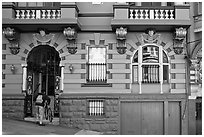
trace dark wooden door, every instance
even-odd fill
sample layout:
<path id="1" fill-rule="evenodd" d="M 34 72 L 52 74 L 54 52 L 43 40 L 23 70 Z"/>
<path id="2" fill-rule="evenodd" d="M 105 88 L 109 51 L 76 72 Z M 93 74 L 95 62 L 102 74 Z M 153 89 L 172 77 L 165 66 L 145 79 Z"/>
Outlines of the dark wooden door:
<path id="1" fill-rule="evenodd" d="M 121 103 L 121 124 L 122 122 L 121 127 L 121 134 L 126 135 L 140 135 L 141 133 L 141 103 L 129 102 L 123 102 L 125 103 Z"/>
<path id="2" fill-rule="evenodd" d="M 181 133 L 180 122 L 181 117 L 180 114 L 180 102 L 169 102 L 168 105 L 168 134 L 171 135 L 179 135 Z"/>

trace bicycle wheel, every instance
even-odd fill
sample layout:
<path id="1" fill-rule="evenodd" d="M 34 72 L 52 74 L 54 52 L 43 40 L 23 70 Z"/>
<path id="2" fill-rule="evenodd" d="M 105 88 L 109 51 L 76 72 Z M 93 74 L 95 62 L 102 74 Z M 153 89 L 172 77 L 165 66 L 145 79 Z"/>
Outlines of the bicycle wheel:
<path id="1" fill-rule="evenodd" d="M 49 108 L 48 111 L 47 115 L 48 113 L 48 119 L 51 123 L 53 119 L 53 116 L 51 108 Z"/>

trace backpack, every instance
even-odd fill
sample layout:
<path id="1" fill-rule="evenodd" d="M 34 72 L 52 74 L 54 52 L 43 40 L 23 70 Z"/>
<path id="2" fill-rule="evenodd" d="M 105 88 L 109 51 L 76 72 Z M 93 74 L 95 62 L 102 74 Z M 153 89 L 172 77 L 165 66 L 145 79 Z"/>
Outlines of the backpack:
<path id="1" fill-rule="evenodd" d="M 43 103 L 43 95 L 38 95 L 36 99 L 36 103 L 39 104 Z"/>

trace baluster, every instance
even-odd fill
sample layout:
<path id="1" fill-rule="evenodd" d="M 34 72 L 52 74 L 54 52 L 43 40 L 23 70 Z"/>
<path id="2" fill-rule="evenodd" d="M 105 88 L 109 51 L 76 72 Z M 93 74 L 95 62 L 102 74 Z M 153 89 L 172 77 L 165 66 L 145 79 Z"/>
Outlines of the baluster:
<path id="1" fill-rule="evenodd" d="M 142 11 L 138 10 L 137 15 L 138 19 L 142 18 L 141 17 L 141 12 Z"/>
<path id="2" fill-rule="evenodd" d="M 142 8 L 140 11 L 140 19 L 144 19 L 144 12 L 143 14 L 144 10 Z"/>
<path id="3" fill-rule="evenodd" d="M 45 19 L 46 13 L 45 15 L 45 10 L 42 10 L 42 19 Z"/>
<path id="4" fill-rule="evenodd" d="M 135 10 L 135 19 L 138 19 L 138 10 Z"/>
<path id="5" fill-rule="evenodd" d="M 26 19 L 30 19 L 30 10 L 25 10 L 27 11 L 26 18 Z"/>
<path id="6" fill-rule="evenodd" d="M 40 19 L 41 17 L 41 11 L 40 10 L 36 10 L 36 19 Z"/>
<path id="7" fill-rule="evenodd" d="M 164 10 L 164 19 L 169 19 L 168 11 L 170 10 Z"/>
<path id="8" fill-rule="evenodd" d="M 150 10 L 150 19 L 154 19 L 154 10 Z"/>
<path id="9" fill-rule="evenodd" d="M 158 10 L 155 10 L 155 19 L 159 19 L 159 18 L 158 15 L 159 17 Z"/>
<path id="10" fill-rule="evenodd" d="M 160 10 L 160 19 L 164 19 L 164 16 L 163 11 L 165 10 Z"/>
<path id="11" fill-rule="evenodd" d="M 31 19 L 35 19 L 35 10 L 31 10 L 32 14 L 31 15 Z"/>
<path id="12" fill-rule="evenodd" d="M 25 10 L 21 10 L 21 19 L 24 19 L 25 17 Z"/>
<path id="13" fill-rule="evenodd" d="M 55 19 L 56 17 L 56 13 L 55 15 L 56 11 L 57 10 L 52 10 L 52 18 Z"/>
<path id="14" fill-rule="evenodd" d="M 133 19 L 133 9 L 130 9 L 130 19 Z"/>
<path id="15" fill-rule="evenodd" d="M 16 19 L 19 19 L 20 17 L 20 11 L 18 10 L 16 10 Z"/>
<path id="16" fill-rule="evenodd" d="M 47 19 L 50 19 L 51 13 L 50 15 L 50 10 L 47 10 Z"/>
<path id="17" fill-rule="evenodd" d="M 170 19 L 174 19 L 173 16 L 173 10 L 170 10 Z"/>
<path id="18" fill-rule="evenodd" d="M 61 17 L 61 11 L 60 10 L 56 10 L 58 11 L 57 18 L 58 19 L 62 18 Z"/>
<path id="19" fill-rule="evenodd" d="M 148 15 L 149 17 L 148 13 L 148 10 L 145 10 L 145 19 L 149 19 Z"/>

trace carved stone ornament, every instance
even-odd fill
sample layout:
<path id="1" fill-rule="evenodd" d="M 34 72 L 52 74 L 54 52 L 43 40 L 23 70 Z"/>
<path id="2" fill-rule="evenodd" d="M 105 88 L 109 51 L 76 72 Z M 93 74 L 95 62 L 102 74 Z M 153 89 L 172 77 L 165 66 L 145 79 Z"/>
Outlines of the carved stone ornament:
<path id="1" fill-rule="evenodd" d="M 185 39 L 186 38 L 186 34 L 187 34 L 186 28 L 185 28 L 179 27 L 181 28 L 176 28 L 175 33 L 175 39 L 182 40 L 180 39 Z"/>
<path id="2" fill-rule="evenodd" d="M 51 34 L 50 32 L 50 34 L 46 34 L 45 30 L 41 29 L 43 30 L 39 30 L 39 33 L 33 34 L 33 37 L 34 41 L 38 42 L 45 43 L 50 41 L 54 38 L 55 34 Z"/>
<path id="3" fill-rule="evenodd" d="M 125 40 L 126 38 L 127 32 L 127 28 L 119 27 L 121 28 L 117 28 L 116 31 L 116 35 L 117 39 L 121 40 Z"/>
<path id="4" fill-rule="evenodd" d="M 17 35 L 18 35 L 14 28 L 6 27 L 8 28 L 4 28 L 3 30 L 3 34 L 5 37 L 6 38 L 10 41 L 13 41 L 17 39 Z"/>
<path id="5" fill-rule="evenodd" d="M 19 47 L 8 47 L 10 48 L 10 52 L 14 55 L 17 55 L 19 53 L 20 49 Z"/>
<path id="6" fill-rule="evenodd" d="M 76 39 L 76 36 L 77 34 L 74 28 L 73 28 L 67 27 L 69 28 L 65 28 L 63 32 L 63 33 L 66 38 L 66 39 L 71 40 Z"/>
<path id="7" fill-rule="evenodd" d="M 10 48 L 10 52 L 14 55 L 18 54 L 20 50 L 20 48 L 18 42 L 20 38 L 20 36 L 18 32 L 13 28 L 8 27 L 4 29 L 3 30 L 3 34 L 5 37 L 9 42 L 11 46 L 8 48 Z"/>
<path id="8" fill-rule="evenodd" d="M 184 44 L 187 32 L 185 28 L 179 27 L 181 28 L 176 28 L 175 30 L 175 34 L 173 43 L 173 47 L 175 54 L 179 54 L 178 55 L 182 53 L 184 48 Z"/>
<path id="9" fill-rule="evenodd" d="M 145 31 L 147 32 L 142 34 L 142 38 L 144 43 L 158 43 L 160 36 L 160 34 L 156 34 L 156 30 L 152 28 L 150 28 Z"/>
<path id="10" fill-rule="evenodd" d="M 75 54 L 77 51 L 77 47 L 75 46 L 76 47 L 71 46 L 67 46 L 68 52 L 71 54 Z"/>
<path id="11" fill-rule="evenodd" d="M 64 36 L 65 36 L 68 43 L 67 46 L 68 52 L 71 54 L 75 54 L 77 52 L 77 48 L 76 44 L 75 40 L 76 42 L 77 33 L 75 29 L 70 27 L 66 28 L 65 28 L 63 32 Z"/>

